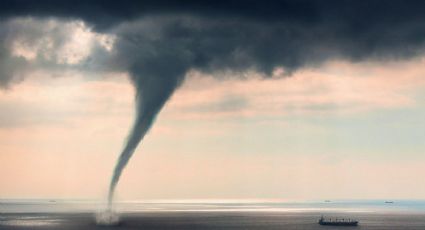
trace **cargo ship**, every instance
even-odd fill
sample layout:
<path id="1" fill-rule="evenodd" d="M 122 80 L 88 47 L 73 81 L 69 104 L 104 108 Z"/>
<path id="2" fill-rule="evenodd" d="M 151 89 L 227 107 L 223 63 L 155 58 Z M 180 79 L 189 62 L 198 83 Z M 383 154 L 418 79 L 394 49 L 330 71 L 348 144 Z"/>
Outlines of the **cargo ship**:
<path id="1" fill-rule="evenodd" d="M 331 219 L 326 219 L 322 216 L 319 220 L 318 224 L 319 223 L 321 225 L 338 226 L 358 226 L 358 222 L 357 220 L 349 219 L 337 219 L 339 218 Z"/>

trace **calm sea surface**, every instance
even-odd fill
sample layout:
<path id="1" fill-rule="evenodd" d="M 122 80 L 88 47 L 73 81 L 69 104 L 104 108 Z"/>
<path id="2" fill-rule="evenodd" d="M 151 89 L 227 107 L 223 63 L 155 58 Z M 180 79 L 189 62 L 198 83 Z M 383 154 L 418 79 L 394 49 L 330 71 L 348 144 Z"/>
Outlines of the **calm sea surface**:
<path id="1" fill-rule="evenodd" d="M 425 201 L 415 200 L 394 200 L 392 204 L 381 200 L 356 201 L 304 202 L 238 201 L 199 201 L 195 202 L 179 201 L 131 202 L 123 202 L 116 205 L 115 210 L 119 214 L 120 222 L 118 226 L 108 227 L 96 225 L 95 215 L 105 208 L 105 204 L 93 201 L 49 200 L 0 200 L 0 229 L 103 229 L 107 228 L 122 229 L 308 229 L 401 229 L 405 230 L 416 229 L 425 229 Z M 321 226 L 316 223 L 321 216 L 336 218 L 353 218 L 360 221 L 360 225 L 356 227 L 343 227 Z"/>

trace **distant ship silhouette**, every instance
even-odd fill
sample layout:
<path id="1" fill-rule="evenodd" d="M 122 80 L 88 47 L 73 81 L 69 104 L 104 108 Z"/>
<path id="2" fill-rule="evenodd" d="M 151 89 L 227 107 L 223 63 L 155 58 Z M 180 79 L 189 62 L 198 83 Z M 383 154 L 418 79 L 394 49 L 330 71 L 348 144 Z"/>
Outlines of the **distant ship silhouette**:
<path id="1" fill-rule="evenodd" d="M 356 226 L 358 225 L 358 221 L 357 220 L 347 219 L 339 219 L 335 218 L 334 220 L 330 219 L 326 219 L 322 216 L 319 220 L 318 224 L 319 223 L 321 225 L 338 226 Z"/>

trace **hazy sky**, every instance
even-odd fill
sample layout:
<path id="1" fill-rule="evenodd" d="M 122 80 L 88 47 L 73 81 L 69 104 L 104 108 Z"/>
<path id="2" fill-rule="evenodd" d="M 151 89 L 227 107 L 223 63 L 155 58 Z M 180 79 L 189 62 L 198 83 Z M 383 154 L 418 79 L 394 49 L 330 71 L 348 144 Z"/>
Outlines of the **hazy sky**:
<path id="1" fill-rule="evenodd" d="M 243 198 L 319 199 L 324 198 L 425 198 L 425 185 L 418 180 L 425 172 L 423 118 L 425 114 L 424 97 L 425 80 L 424 59 L 419 58 L 408 62 L 392 63 L 356 63 L 333 62 L 319 68 L 300 71 L 290 78 L 217 81 L 212 78 L 193 74 L 165 107 L 151 131 L 136 153 L 125 172 L 118 190 L 118 197 L 124 199 Z M 61 77 L 51 77 L 44 73 L 37 73 L 9 89 L 1 92 L 0 157 L 3 164 L 0 169 L 1 197 L 36 197 L 99 198 L 104 197 L 114 163 L 132 120 L 133 112 L 133 89 L 124 75 L 111 76 L 104 80 L 86 80 L 84 73 L 70 72 Z"/>
<path id="2" fill-rule="evenodd" d="M 423 22 L 412 23 L 418 15 L 414 7 L 401 8 L 396 16 L 365 14 L 372 26 L 347 16 L 338 24 L 331 20 L 343 14 L 313 4 L 313 12 L 308 11 L 311 1 L 303 1 L 306 5 L 286 6 L 291 9 L 285 17 L 266 11 L 268 16 L 253 14 L 248 7 L 237 11 L 231 6 L 219 14 L 198 5 L 189 5 L 186 11 L 173 4 L 157 11 L 185 13 L 180 15 L 141 16 L 130 10 L 128 16 L 113 11 L 97 12 L 108 21 L 89 17 L 83 6 L 77 13 L 68 15 L 59 8 L 46 8 L 41 0 L 40 7 L 34 7 L 34 16 L 21 7 L 0 10 L 0 16 L 7 18 L 0 23 L 0 118 L 0 198 L 82 198 L 103 199 L 106 195 L 113 168 L 133 122 L 135 89 L 145 77 L 185 79 L 158 115 L 154 125 L 139 147 L 125 170 L 117 189 L 117 199 L 284 199 L 395 199 L 400 198 L 425 199 L 425 185 L 420 179 L 425 173 L 425 121 L 425 64 Z M 146 1 L 148 7 L 156 8 L 154 3 Z M 199 9 L 202 16 L 190 14 Z M 202 14 L 217 18 L 205 19 Z M 273 9 L 273 3 L 263 9 Z M 229 19 L 228 14 L 238 17 Z M 401 21 L 403 15 L 410 15 Z"/>

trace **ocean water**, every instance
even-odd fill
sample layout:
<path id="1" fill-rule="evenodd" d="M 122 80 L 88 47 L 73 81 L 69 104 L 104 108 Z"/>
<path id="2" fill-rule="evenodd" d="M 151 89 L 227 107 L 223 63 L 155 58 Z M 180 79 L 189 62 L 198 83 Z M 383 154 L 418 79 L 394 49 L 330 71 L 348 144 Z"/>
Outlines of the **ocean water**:
<path id="1" fill-rule="evenodd" d="M 333 201 L 329 202 L 320 201 L 304 202 L 260 201 L 213 201 L 209 200 L 199 201 L 161 201 L 139 202 L 121 202 L 115 205 L 114 209 L 119 219 L 118 225 L 112 226 L 101 226 L 96 223 L 96 216 L 104 210 L 105 204 L 100 202 L 84 200 L 0 200 L 0 229 L 102 229 L 106 228 L 123 229 L 307 229 L 345 229 L 349 228 L 364 229 L 401 229 L 405 230 L 418 229 L 425 229 L 425 201 L 417 200 L 396 200 L 390 203 L 380 200 Z M 316 223 L 320 216 L 357 219 L 361 224 L 357 227 L 343 227 L 321 226 Z"/>

